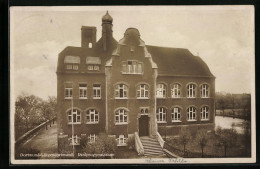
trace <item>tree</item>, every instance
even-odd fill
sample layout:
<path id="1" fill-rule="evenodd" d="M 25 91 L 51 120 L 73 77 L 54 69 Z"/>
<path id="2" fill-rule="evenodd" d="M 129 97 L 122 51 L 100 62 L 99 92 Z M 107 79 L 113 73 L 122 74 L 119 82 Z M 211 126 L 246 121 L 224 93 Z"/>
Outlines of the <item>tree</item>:
<path id="1" fill-rule="evenodd" d="M 179 138 L 180 144 L 184 145 L 183 146 L 183 150 L 185 156 L 186 150 L 186 146 L 190 140 L 191 139 L 191 135 L 189 130 L 187 130 L 184 126 L 181 130 L 179 137 L 180 139 Z"/>
<path id="2" fill-rule="evenodd" d="M 208 140 L 208 135 L 207 130 L 203 129 L 201 130 L 199 130 L 196 135 L 196 140 L 199 145 L 200 145 L 202 154 L 202 158 L 204 155 L 204 148 L 207 144 Z"/>
<path id="3" fill-rule="evenodd" d="M 232 147 L 236 145 L 238 135 L 236 130 L 234 128 L 228 129 L 223 129 L 220 127 L 219 126 L 216 130 L 216 134 L 218 142 L 218 146 L 219 145 L 224 147 L 224 154 L 225 158 L 227 155 L 226 152 L 227 154 L 227 149 L 228 147 Z"/>
<path id="4" fill-rule="evenodd" d="M 26 131 L 28 131 L 32 124 L 37 123 L 41 120 L 41 117 L 39 109 L 39 104 L 41 101 L 41 99 L 33 95 L 28 95 L 22 94 L 17 97 L 15 104 L 15 120 L 16 118 L 15 125 L 22 125 L 21 124 L 26 126 Z M 18 127 L 20 126 L 16 126 Z"/>
<path id="5" fill-rule="evenodd" d="M 47 101 L 42 101 L 40 105 L 42 116 L 44 117 L 45 121 L 49 120 L 54 119 L 56 115 L 57 103 L 56 97 L 51 97 L 49 96 Z M 49 123 L 49 124 L 51 128 L 51 120 Z M 47 122 L 46 124 L 46 131 L 47 129 Z"/>

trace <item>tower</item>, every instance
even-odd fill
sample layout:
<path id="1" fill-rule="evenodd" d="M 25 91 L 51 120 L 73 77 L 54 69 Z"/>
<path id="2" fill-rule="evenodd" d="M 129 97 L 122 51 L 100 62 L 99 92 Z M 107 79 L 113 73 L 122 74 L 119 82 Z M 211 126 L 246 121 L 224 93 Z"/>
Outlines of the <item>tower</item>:
<path id="1" fill-rule="evenodd" d="M 108 47 L 109 43 L 107 43 L 111 41 L 113 37 L 112 33 L 113 33 L 112 29 L 113 23 L 112 25 L 113 19 L 109 14 L 108 11 L 107 12 L 102 18 L 102 32 L 103 46 L 103 50 L 106 51 Z"/>

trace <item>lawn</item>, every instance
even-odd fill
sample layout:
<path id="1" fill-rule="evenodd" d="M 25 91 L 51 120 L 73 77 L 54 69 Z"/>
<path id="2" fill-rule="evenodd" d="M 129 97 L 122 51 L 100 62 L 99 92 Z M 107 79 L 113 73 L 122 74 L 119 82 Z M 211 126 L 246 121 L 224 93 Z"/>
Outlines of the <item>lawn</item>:
<path id="1" fill-rule="evenodd" d="M 175 137 L 176 138 L 168 138 L 166 148 L 168 149 L 177 155 L 182 157 L 193 158 L 201 158 L 202 156 L 201 149 L 200 145 L 196 142 L 194 137 L 191 139 L 186 146 L 186 153 L 184 156 L 183 148 L 183 144 L 180 143 L 179 138 Z M 225 157 L 224 152 L 224 147 L 218 145 L 218 140 L 214 134 L 211 134 L 205 147 L 204 148 L 204 157 L 210 158 L 217 157 Z M 245 146 L 243 144 L 243 135 L 239 134 L 237 140 L 238 141 L 231 146 L 233 147 L 228 147 L 226 153 L 226 157 L 250 157 L 250 152 L 246 152 Z"/>
<path id="2" fill-rule="evenodd" d="M 115 158 L 118 159 L 129 159 L 140 158 L 140 155 L 139 157 L 135 149 L 130 149 L 127 147 L 118 147 L 115 154 Z"/>

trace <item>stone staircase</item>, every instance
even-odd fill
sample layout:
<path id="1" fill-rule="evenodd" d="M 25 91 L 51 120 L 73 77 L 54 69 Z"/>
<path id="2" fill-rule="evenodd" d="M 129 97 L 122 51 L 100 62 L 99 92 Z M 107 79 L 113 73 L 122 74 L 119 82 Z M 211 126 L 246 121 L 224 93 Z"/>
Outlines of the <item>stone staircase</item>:
<path id="1" fill-rule="evenodd" d="M 140 139 L 144 148 L 144 155 L 147 156 L 156 156 L 165 155 L 165 154 L 156 138 L 145 136 L 141 137 L 140 138 Z"/>

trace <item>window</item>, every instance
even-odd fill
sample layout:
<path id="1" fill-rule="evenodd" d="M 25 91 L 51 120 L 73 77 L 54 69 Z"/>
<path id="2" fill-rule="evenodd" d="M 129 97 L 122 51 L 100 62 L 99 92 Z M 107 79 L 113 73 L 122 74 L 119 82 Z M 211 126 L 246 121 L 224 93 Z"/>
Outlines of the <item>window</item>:
<path id="1" fill-rule="evenodd" d="M 157 111 L 156 115 L 157 119 L 158 124 L 159 123 L 166 122 L 166 109 L 164 108 L 159 108 Z"/>
<path id="2" fill-rule="evenodd" d="M 89 123 L 98 123 L 99 121 L 99 114 L 95 109 L 91 109 L 87 111 L 86 118 L 86 122 Z"/>
<path id="3" fill-rule="evenodd" d="M 116 111 L 115 116 L 115 123 L 118 124 L 126 124 L 127 122 L 127 111 L 123 109 L 120 109 Z"/>
<path id="4" fill-rule="evenodd" d="M 142 84 L 138 86 L 137 93 L 137 98 L 148 98 L 148 85 Z"/>
<path id="5" fill-rule="evenodd" d="M 178 107 L 174 107 L 172 110 L 172 122 L 180 122 L 181 120 L 181 109 Z"/>
<path id="6" fill-rule="evenodd" d="M 131 74 L 142 74 L 142 63 L 140 62 L 129 60 L 131 61 L 126 61 L 122 62 L 122 73 Z"/>
<path id="7" fill-rule="evenodd" d="M 89 43 L 88 46 L 90 48 L 92 48 L 92 43 Z"/>
<path id="8" fill-rule="evenodd" d="M 126 141 L 127 139 L 124 135 L 120 135 L 116 140 L 117 140 L 117 145 L 120 146 L 125 146 L 126 145 Z"/>
<path id="9" fill-rule="evenodd" d="M 79 84 L 79 98 L 82 99 L 87 99 L 87 84 Z"/>
<path id="10" fill-rule="evenodd" d="M 188 121 L 196 121 L 196 108 L 194 107 L 189 107 L 187 111 L 188 115 Z"/>
<path id="11" fill-rule="evenodd" d="M 94 143 L 96 141 L 97 137 L 95 134 L 90 134 L 88 137 L 88 143 Z"/>
<path id="12" fill-rule="evenodd" d="M 80 137 L 79 137 L 76 135 L 75 135 L 70 138 L 69 139 L 69 144 L 72 145 L 80 145 Z"/>
<path id="13" fill-rule="evenodd" d="M 78 70 L 78 65 L 73 65 L 73 70 Z"/>
<path id="14" fill-rule="evenodd" d="M 166 85 L 162 84 L 157 84 L 157 88 L 156 93 L 157 98 L 165 98 L 166 96 Z"/>
<path id="15" fill-rule="evenodd" d="M 88 68 L 88 70 L 93 70 L 94 69 L 93 65 L 89 65 Z"/>
<path id="16" fill-rule="evenodd" d="M 126 85 L 122 84 L 118 84 L 120 85 L 116 85 L 115 92 L 115 98 L 127 98 L 128 93 L 128 89 Z"/>
<path id="17" fill-rule="evenodd" d="M 73 92 L 72 83 L 66 83 L 65 86 L 65 99 L 72 99 L 73 95 Z"/>
<path id="18" fill-rule="evenodd" d="M 95 65 L 94 68 L 94 70 L 99 70 L 99 66 L 97 65 Z"/>
<path id="19" fill-rule="evenodd" d="M 190 98 L 195 98 L 196 94 L 196 85 L 194 84 L 189 84 L 187 87 L 187 97 Z"/>
<path id="20" fill-rule="evenodd" d="M 68 123 L 70 124 L 74 123 L 72 124 L 80 124 L 81 122 L 81 115 L 80 111 L 76 110 L 78 109 L 73 109 L 73 110 L 68 112 Z"/>
<path id="21" fill-rule="evenodd" d="M 69 64 L 65 67 L 69 70 L 71 70 L 72 69 L 72 65 L 70 64 Z"/>
<path id="22" fill-rule="evenodd" d="M 94 84 L 93 87 L 93 99 L 101 99 L 101 85 L 99 84 Z"/>
<path id="23" fill-rule="evenodd" d="M 209 120 L 209 107 L 205 106 L 201 108 L 201 120 Z"/>
<path id="24" fill-rule="evenodd" d="M 171 91 L 172 98 L 180 98 L 181 92 L 181 85 L 176 83 L 177 84 L 173 84 Z"/>
<path id="25" fill-rule="evenodd" d="M 209 96 L 209 86 L 206 84 L 202 84 L 201 87 L 201 97 L 204 98 L 208 98 Z"/>
<path id="26" fill-rule="evenodd" d="M 149 108 L 147 107 L 144 107 L 140 108 L 140 113 L 143 114 L 148 114 L 149 112 Z"/>

